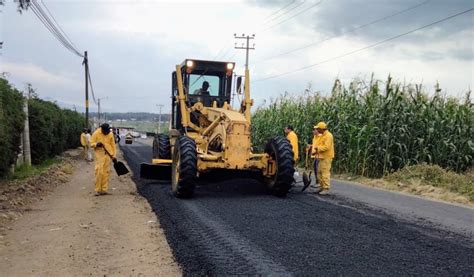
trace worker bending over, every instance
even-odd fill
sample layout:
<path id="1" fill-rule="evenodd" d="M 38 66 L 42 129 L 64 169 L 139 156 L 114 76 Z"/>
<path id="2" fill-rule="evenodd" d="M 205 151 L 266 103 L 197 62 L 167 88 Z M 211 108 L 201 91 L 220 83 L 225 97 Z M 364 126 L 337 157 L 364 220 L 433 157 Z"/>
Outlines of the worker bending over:
<path id="1" fill-rule="evenodd" d="M 329 193 L 330 185 L 330 173 L 333 157 L 334 159 L 334 145 L 333 136 L 327 129 L 327 124 L 324 122 L 320 122 L 314 126 L 315 134 L 313 138 L 312 149 L 312 155 L 315 159 L 315 169 L 317 173 L 317 181 L 320 185 L 316 192 L 322 195 L 326 195 Z"/>
<path id="2" fill-rule="evenodd" d="M 116 152 L 116 148 L 113 134 L 111 133 L 109 124 L 105 123 L 92 134 L 91 140 L 91 145 L 95 150 L 95 174 L 96 178 L 95 185 L 95 196 L 107 194 L 109 177 L 111 161 L 115 161 Z M 110 156 L 106 153 L 105 148 L 110 155 Z"/>

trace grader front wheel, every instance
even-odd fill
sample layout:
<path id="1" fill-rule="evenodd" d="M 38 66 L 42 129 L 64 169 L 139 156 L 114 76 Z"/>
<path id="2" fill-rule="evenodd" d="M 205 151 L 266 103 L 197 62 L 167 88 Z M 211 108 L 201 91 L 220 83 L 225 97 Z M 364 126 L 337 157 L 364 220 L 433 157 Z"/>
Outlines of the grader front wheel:
<path id="1" fill-rule="evenodd" d="M 195 186 L 195 182 L 197 173 L 197 157 L 196 146 L 195 142 L 190 137 L 182 136 L 176 140 L 174 151 L 172 167 L 172 190 L 175 196 L 179 198 L 191 198 L 193 195 Z"/>
<path id="2" fill-rule="evenodd" d="M 293 153 L 291 145 L 287 139 L 282 137 L 276 137 L 269 140 L 265 148 L 265 152 L 270 155 L 276 164 L 276 175 L 264 179 L 266 180 L 267 186 L 271 189 L 273 194 L 280 197 L 284 197 L 288 192 L 290 188 L 293 181 L 294 167 Z"/>
<path id="3" fill-rule="evenodd" d="M 171 157 L 171 152 L 170 141 L 169 136 L 168 136 L 164 134 L 159 134 L 154 138 L 153 143 L 153 158 L 156 159 L 170 159 Z"/>

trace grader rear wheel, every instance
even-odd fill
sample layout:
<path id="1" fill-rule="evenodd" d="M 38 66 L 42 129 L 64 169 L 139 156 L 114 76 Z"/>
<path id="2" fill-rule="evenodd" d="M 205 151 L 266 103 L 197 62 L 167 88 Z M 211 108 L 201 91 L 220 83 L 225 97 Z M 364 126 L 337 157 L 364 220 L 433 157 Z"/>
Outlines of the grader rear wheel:
<path id="1" fill-rule="evenodd" d="M 265 148 L 265 152 L 271 156 L 276 163 L 276 173 L 275 175 L 265 179 L 268 186 L 272 191 L 273 194 L 280 197 L 285 197 L 291 187 L 293 181 L 294 167 L 293 153 L 291 145 L 287 139 L 279 136 L 269 140 Z"/>
<path id="2" fill-rule="evenodd" d="M 197 155 L 195 142 L 191 138 L 184 136 L 177 138 L 174 150 L 172 169 L 172 190 L 175 196 L 179 198 L 190 198 L 193 196 L 197 172 Z"/>
<path id="3" fill-rule="evenodd" d="M 170 140 L 168 135 L 163 134 L 159 134 L 154 138 L 153 143 L 153 158 L 156 159 L 170 159 L 171 157 L 171 153 Z"/>

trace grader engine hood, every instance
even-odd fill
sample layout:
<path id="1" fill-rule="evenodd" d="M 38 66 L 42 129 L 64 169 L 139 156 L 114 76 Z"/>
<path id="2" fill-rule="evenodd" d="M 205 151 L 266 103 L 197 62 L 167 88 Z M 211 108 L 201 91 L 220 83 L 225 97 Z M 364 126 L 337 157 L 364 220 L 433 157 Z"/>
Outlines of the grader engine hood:
<path id="1" fill-rule="evenodd" d="M 213 130 L 209 137 L 209 144 L 208 148 L 209 152 L 222 153 L 222 160 L 224 161 L 226 168 L 233 169 L 247 169 L 250 156 L 251 141 L 250 140 L 250 126 L 244 115 L 236 111 L 220 108 L 208 108 L 208 119 L 211 121 L 221 118 L 219 125 L 215 128 Z"/>

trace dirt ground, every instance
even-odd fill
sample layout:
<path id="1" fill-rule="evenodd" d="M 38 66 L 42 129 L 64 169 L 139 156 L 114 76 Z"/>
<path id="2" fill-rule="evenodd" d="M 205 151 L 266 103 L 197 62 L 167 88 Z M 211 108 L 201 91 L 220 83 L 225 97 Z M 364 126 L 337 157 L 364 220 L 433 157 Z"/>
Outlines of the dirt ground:
<path id="1" fill-rule="evenodd" d="M 0 226 L 0 271 L 2 276 L 71 276 L 96 275 L 157 276 L 181 276 L 181 270 L 174 259 L 169 246 L 156 218 L 146 201 L 136 193 L 135 185 L 128 176 L 117 177 L 112 168 L 109 189 L 110 195 L 98 196 L 93 195 L 94 178 L 93 163 L 88 163 L 76 157 L 73 162 L 73 170 L 63 183 L 58 185 L 52 191 L 39 193 L 40 197 L 35 202 L 22 197 L 21 202 L 27 203 L 12 211 L 2 213 L 3 219 Z M 3 197 L 12 195 L 3 192 Z M 36 186 L 30 182 L 28 186 Z M 120 153 L 119 160 L 123 160 Z"/>

